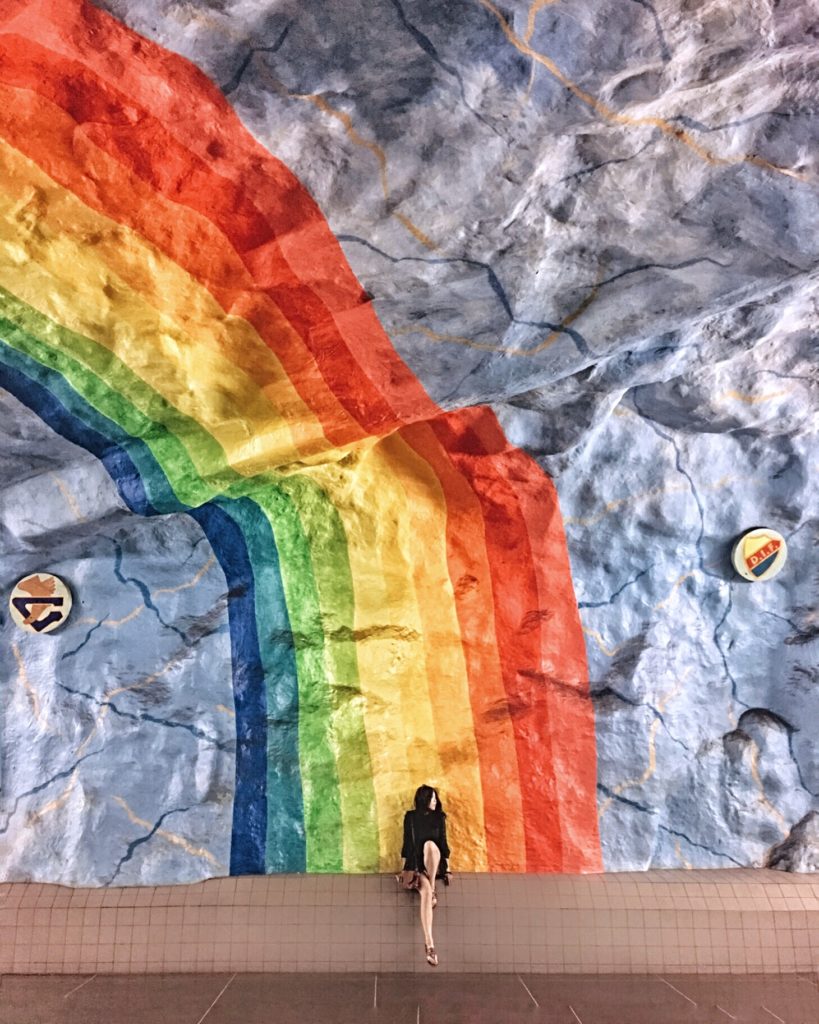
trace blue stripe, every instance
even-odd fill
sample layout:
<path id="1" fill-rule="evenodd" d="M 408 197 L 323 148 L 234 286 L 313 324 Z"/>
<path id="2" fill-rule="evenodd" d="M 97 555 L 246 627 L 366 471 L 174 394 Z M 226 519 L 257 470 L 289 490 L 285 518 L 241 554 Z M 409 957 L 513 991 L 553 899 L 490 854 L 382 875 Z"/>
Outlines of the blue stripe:
<path id="1" fill-rule="evenodd" d="M 300 768 L 298 722 L 299 711 L 297 674 L 294 643 L 285 600 L 275 539 L 269 520 L 256 503 L 248 499 L 230 501 L 230 514 L 241 526 L 248 548 L 258 594 L 264 595 L 256 604 L 256 619 L 266 687 L 267 713 L 267 829 L 265 871 L 270 872 L 302 872 L 306 870 L 306 847 L 302 783 Z"/>
<path id="2" fill-rule="evenodd" d="M 161 512 L 187 511 L 202 527 L 226 576 L 237 738 L 236 775 L 231 852 L 231 874 L 264 873 L 267 832 L 267 714 L 264 669 L 260 653 L 255 610 L 256 587 L 245 537 L 232 516 L 248 521 L 250 508 L 256 508 L 257 519 L 267 520 L 250 500 L 210 502 L 195 511 L 180 503 L 148 446 L 95 409 L 56 372 L 8 345 L 0 343 L 0 383 L 60 435 L 97 456 L 109 474 L 128 508 L 140 515 L 155 515 Z M 275 794 L 283 811 L 273 870 L 299 870 L 304 865 L 300 777 L 288 778 L 288 765 L 298 764 L 297 705 L 290 713 L 296 717 L 283 736 L 281 782 Z M 290 633 L 272 532 L 265 578 L 286 637 Z M 290 677 L 281 651 L 272 651 L 271 667 L 278 663 Z"/>

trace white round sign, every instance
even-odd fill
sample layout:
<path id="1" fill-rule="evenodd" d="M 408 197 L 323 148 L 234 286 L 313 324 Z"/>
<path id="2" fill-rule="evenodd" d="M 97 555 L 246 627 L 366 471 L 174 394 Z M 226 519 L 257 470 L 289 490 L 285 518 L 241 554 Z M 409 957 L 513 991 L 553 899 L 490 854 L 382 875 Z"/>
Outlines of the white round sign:
<path id="1" fill-rule="evenodd" d="M 21 628 L 37 633 L 47 633 L 58 629 L 67 619 L 72 606 L 72 597 L 69 589 L 62 579 L 50 573 L 33 573 L 19 580 L 12 591 L 9 602 L 12 619 Z"/>
<path id="2" fill-rule="evenodd" d="M 787 545 L 784 537 L 778 531 L 768 528 L 759 528 L 747 532 L 735 544 L 732 557 L 733 565 L 737 572 L 747 580 L 755 582 L 771 579 L 781 571 L 787 559 Z"/>

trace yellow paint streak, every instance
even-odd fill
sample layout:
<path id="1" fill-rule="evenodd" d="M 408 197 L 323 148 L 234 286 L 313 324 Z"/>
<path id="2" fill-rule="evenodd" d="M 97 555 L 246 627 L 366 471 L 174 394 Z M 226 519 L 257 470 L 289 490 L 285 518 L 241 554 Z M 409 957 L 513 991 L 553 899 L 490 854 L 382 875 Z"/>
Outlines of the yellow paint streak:
<path id="1" fill-rule="evenodd" d="M 57 797 L 37 810 L 30 812 L 27 816 L 27 824 L 32 825 L 36 824 L 46 816 L 62 807 L 68 800 L 76 785 L 78 778 L 79 768 L 75 768 L 71 775 L 69 783 L 65 790 Z"/>
<path id="2" fill-rule="evenodd" d="M 723 392 L 717 396 L 717 400 L 731 399 L 752 405 L 770 401 L 786 396 L 792 393 L 791 388 L 756 396 L 731 389 Z"/>
<path id="3" fill-rule="evenodd" d="M 654 717 L 648 732 L 648 752 L 647 765 L 640 777 L 627 780 L 613 787 L 612 791 L 615 796 L 619 795 L 627 789 L 642 786 L 654 776 L 656 769 L 656 735 L 661 724 L 660 718 Z M 667 694 L 657 705 L 657 710 L 662 714 L 670 701 L 679 694 L 691 670 L 689 667 L 682 675 L 674 689 Z M 599 817 L 603 816 L 612 804 L 614 797 L 608 797 L 599 808 Z"/>
<path id="4" fill-rule="evenodd" d="M 224 713 L 230 716 L 235 718 L 235 710 L 232 709 L 223 704 L 216 705 L 216 710 Z"/>
<path id="5" fill-rule="evenodd" d="M 675 852 L 678 858 L 681 862 L 686 870 L 693 870 L 693 865 L 684 856 L 682 852 L 680 840 L 678 838 L 675 842 Z"/>
<path id="6" fill-rule="evenodd" d="M 698 571 L 696 570 L 685 573 L 679 576 L 674 582 L 668 595 L 654 606 L 653 610 L 657 611 L 662 609 L 670 602 L 680 586 L 687 580 L 694 577 Z"/>
<path id="7" fill-rule="evenodd" d="M 543 9 L 558 1 L 556 0 L 533 0 L 528 12 L 527 25 L 524 39 L 527 44 L 530 43 L 535 31 L 537 14 Z"/>
<path id="8" fill-rule="evenodd" d="M 162 838 L 169 843 L 182 849 L 191 856 L 203 858 L 219 869 L 224 870 L 225 866 L 218 862 L 211 852 L 204 848 L 195 846 L 183 837 L 177 834 L 164 829 L 158 829 L 154 834 Z M 112 798 L 126 813 L 132 823 L 146 829 L 150 832 L 155 828 L 153 824 L 137 816 L 122 797 L 114 796 Z"/>
<path id="9" fill-rule="evenodd" d="M 117 620 L 113 620 L 107 618 L 103 620 L 103 625 L 116 629 L 132 621 L 141 615 L 144 609 L 145 605 L 139 605 L 125 616 Z"/>
<path id="10" fill-rule="evenodd" d="M 77 522 L 83 523 L 87 522 L 87 518 L 83 514 L 75 497 L 64 481 L 55 472 L 49 474 L 55 482 L 71 512 Z"/>
<path id="11" fill-rule="evenodd" d="M 584 633 L 594 640 L 601 651 L 608 657 L 614 657 L 625 645 L 625 643 L 612 648 L 608 648 L 604 639 L 598 631 L 586 627 L 582 627 Z"/>
<path id="12" fill-rule="evenodd" d="M 215 555 L 211 554 L 207 561 L 192 579 L 175 587 L 158 588 L 152 592 L 152 597 L 162 594 L 176 593 L 196 586 L 199 582 L 215 563 Z"/>
<path id="13" fill-rule="evenodd" d="M 603 507 L 601 511 L 586 517 L 568 517 L 564 519 L 564 526 L 574 525 L 589 526 L 596 524 L 610 514 L 625 506 L 635 504 L 641 501 L 681 491 L 688 491 L 691 486 L 687 483 L 683 482 L 662 487 L 654 488 L 608 502 Z M 721 489 L 734 480 L 734 476 L 724 476 L 712 484 L 701 487 L 700 491 L 712 491 Z"/>
<path id="14" fill-rule="evenodd" d="M 308 101 L 323 113 L 337 120 L 343 125 L 348 136 L 355 145 L 365 149 L 372 153 L 379 165 L 379 175 L 382 192 L 385 200 L 389 201 L 391 191 L 388 174 L 388 162 L 386 153 L 380 145 L 361 136 L 355 128 L 350 115 L 331 106 L 324 97 L 318 94 L 288 93 L 291 98 Z M 396 220 L 420 242 L 427 248 L 434 251 L 440 248 L 409 218 L 399 212 L 392 212 L 391 216 Z"/>
<path id="15" fill-rule="evenodd" d="M 535 49 L 524 39 L 517 35 L 498 7 L 490 0 L 476 0 L 489 12 L 494 15 L 508 41 L 520 52 L 528 56 L 548 70 L 557 80 L 583 103 L 604 119 L 616 124 L 632 127 L 648 126 L 658 129 L 666 136 L 686 146 L 700 159 L 711 165 L 728 165 L 746 163 L 799 180 L 809 180 L 807 175 L 775 165 L 759 157 L 751 155 L 743 155 L 732 157 L 719 156 L 698 143 L 694 138 L 680 127 L 660 117 L 632 117 L 616 111 L 591 94 L 582 89 L 563 72 L 551 59 Z"/>

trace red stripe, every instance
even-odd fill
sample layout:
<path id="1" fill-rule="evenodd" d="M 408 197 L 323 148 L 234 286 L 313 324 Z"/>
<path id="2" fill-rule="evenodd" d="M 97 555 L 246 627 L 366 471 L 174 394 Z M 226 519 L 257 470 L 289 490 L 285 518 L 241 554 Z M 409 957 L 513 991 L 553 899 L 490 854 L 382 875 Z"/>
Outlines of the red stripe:
<path id="1" fill-rule="evenodd" d="M 437 407 L 392 347 L 317 205 L 288 169 L 251 139 L 228 104 L 197 68 L 141 38 L 90 5 L 73 6 L 44 3 L 25 6 L 16 18 L 5 17 L 7 28 L 28 36 L 6 36 L 0 55 L 5 81 L 39 91 L 85 125 L 88 136 L 165 196 L 211 219 L 232 243 L 258 285 L 270 294 L 297 330 L 328 384 L 366 433 L 384 434 L 408 420 L 436 414 Z"/>
<path id="2" fill-rule="evenodd" d="M 572 873 L 603 871 L 596 800 L 597 766 L 594 714 L 589 694 L 586 649 L 572 579 L 564 528 L 555 487 L 533 459 L 520 450 L 510 446 L 497 419 L 492 413 L 473 420 L 473 427 L 487 452 L 497 452 L 504 462 L 506 478 L 513 482 L 514 492 L 529 541 L 538 596 L 540 639 L 540 664 L 528 678 L 529 691 L 538 706 L 543 707 L 550 738 L 550 767 L 554 776 L 562 843 L 562 871 Z"/>
<path id="3" fill-rule="evenodd" d="M 490 409 L 479 408 L 437 418 L 431 425 L 452 459 L 478 495 L 486 528 L 487 547 L 492 574 L 496 632 L 508 705 L 514 728 L 522 795 L 528 871 L 598 870 L 600 861 L 595 788 L 596 760 L 593 712 L 589 700 L 578 699 L 578 658 L 584 647 L 578 620 L 573 630 L 558 611 L 568 592 L 574 605 L 565 547 L 555 571 L 556 590 L 540 594 L 546 580 L 538 578 L 534 557 L 554 552 L 549 542 L 533 549 L 520 495 L 529 488 L 526 504 L 543 501 L 557 511 L 554 489 L 534 462 L 507 443 Z M 552 696 L 565 680 L 572 680 L 571 714 L 563 721 L 564 701 Z M 573 800 L 578 806 L 564 823 L 563 811 Z M 571 750 L 574 761 L 564 757 Z"/>

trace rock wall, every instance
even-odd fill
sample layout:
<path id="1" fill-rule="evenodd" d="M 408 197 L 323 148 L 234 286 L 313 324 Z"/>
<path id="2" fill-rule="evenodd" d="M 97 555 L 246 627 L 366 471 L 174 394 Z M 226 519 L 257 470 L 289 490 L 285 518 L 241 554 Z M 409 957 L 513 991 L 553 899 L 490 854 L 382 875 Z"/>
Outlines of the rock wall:
<path id="1" fill-rule="evenodd" d="M 0 870 L 4 876 L 92 884 L 181 881 L 241 870 L 387 870 L 397 863 L 399 813 L 420 781 L 440 783 L 456 837 L 454 867 L 482 870 L 580 870 L 752 865 L 815 870 L 819 786 L 816 534 L 816 48 L 806 5 L 701 3 L 409 3 L 108 3 L 100 5 L 123 25 L 201 67 L 252 134 L 312 195 L 343 252 L 343 267 L 289 177 L 254 178 L 264 156 L 237 135 L 202 82 L 175 65 L 165 115 L 148 125 L 138 112 L 161 94 L 148 43 L 96 61 L 93 7 L 28 5 L 27 20 L 9 7 L 2 43 L 33 39 L 54 69 L 48 94 L 21 59 L 0 83 L 15 112 L 4 115 L 3 340 L 13 351 L 3 383 L 3 581 L 7 591 L 23 573 L 47 568 L 70 581 L 78 601 L 68 626 L 51 637 L 26 636 L 5 616 L 0 781 Z M 329 494 L 355 554 L 347 563 L 319 537 L 327 508 L 289 492 L 326 574 L 320 628 L 308 612 L 307 580 L 263 491 L 294 472 Z M 216 222 L 245 266 L 294 324 L 303 310 L 318 362 L 287 364 L 292 393 L 250 334 L 280 331 L 269 347 L 285 364 L 296 343 L 268 308 L 259 314 L 231 255 L 217 249 L 201 218 Z M 82 360 L 114 394 L 131 395 L 144 420 L 126 419 L 48 352 L 13 340 L 29 316 L 19 302 L 115 355 L 97 357 L 43 325 L 39 343 Z M 780 530 L 791 554 L 776 580 L 749 585 L 729 565 L 735 537 L 759 524 Z M 268 702 L 245 733 L 242 606 L 252 581 Z M 303 237 L 305 294 L 273 272 L 255 214 L 267 190 L 289 224 L 281 244 L 291 265 Z M 176 497 L 137 499 L 145 470 L 133 439 L 145 439 Z M 194 165 L 160 138 L 178 131 L 170 114 L 200 128 L 206 149 Z M 320 635 L 332 696 L 329 707 L 304 687 Z M 319 293 L 355 361 L 333 363 L 339 342 L 309 310 Z M 239 514 L 249 500 L 268 510 L 282 569 L 265 552 L 265 523 Z M 226 510 L 249 550 L 249 576 L 226 551 Z M 64 90 L 76 61 L 126 96 L 124 106 L 83 72 L 83 90 Z M 341 615 L 332 577 L 350 572 L 356 609 Z M 338 856 L 310 859 L 310 836 L 337 836 Z M 191 470 L 161 447 L 170 431 L 194 454 Z M 162 230 L 132 218 L 163 194 Z M 246 783 L 266 773 L 264 823 Z M 115 360 L 165 396 L 161 411 Z M 188 279 L 206 280 L 225 313 L 215 312 Z M 238 489 L 208 437 L 252 488 Z M 488 551 L 477 569 L 463 523 Z M 119 295 L 125 279 L 147 297 L 139 307 Z M 83 272 L 66 259 L 74 251 L 100 259 Z M 115 444 L 136 460 L 138 472 L 111 460 Z M 279 704 L 285 676 L 300 702 Z M 85 211 L 100 209 L 119 226 L 104 227 Z M 283 609 L 279 622 L 264 621 L 260 606 Z M 279 410 L 265 411 L 248 377 Z M 434 450 L 419 439 L 439 422 Z M 98 422 L 96 408 L 132 440 Z"/>

